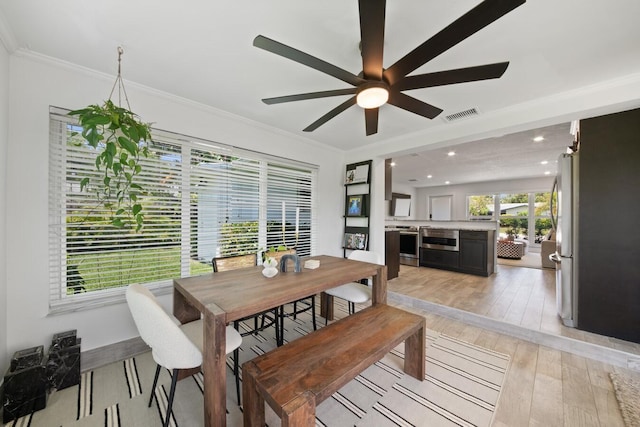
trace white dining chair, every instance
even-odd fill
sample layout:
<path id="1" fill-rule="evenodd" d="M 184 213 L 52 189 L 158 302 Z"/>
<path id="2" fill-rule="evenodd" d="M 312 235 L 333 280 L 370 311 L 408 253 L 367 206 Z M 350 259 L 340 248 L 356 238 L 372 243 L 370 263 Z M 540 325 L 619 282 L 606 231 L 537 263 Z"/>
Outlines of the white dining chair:
<path id="1" fill-rule="evenodd" d="M 332 296 L 340 298 L 347 301 L 349 314 L 353 314 L 355 311 L 355 303 L 364 303 L 370 300 L 372 295 L 371 279 L 367 278 L 367 285 L 360 283 L 352 282 L 333 288 L 326 290 L 325 293 Z M 383 264 L 381 257 L 379 253 L 361 250 L 354 250 L 348 257 L 347 259 L 378 264 Z M 327 323 L 327 319 L 325 317 L 325 324 Z"/>
<path id="2" fill-rule="evenodd" d="M 172 379 L 164 425 L 166 427 L 170 420 L 176 385 L 179 375 L 179 370 L 196 368 L 202 365 L 203 332 L 202 319 L 180 325 L 160 306 L 155 297 L 147 288 L 139 284 L 133 284 L 128 287 L 126 293 L 126 300 L 140 336 L 151 349 L 153 358 L 157 365 L 149 402 L 149 407 L 151 406 L 161 367 L 172 370 Z M 238 349 L 242 341 L 240 334 L 233 327 L 227 326 L 226 331 L 226 355 L 234 351 L 234 374 L 236 378 L 236 387 L 238 402 L 240 404 L 239 380 L 238 375 Z"/>

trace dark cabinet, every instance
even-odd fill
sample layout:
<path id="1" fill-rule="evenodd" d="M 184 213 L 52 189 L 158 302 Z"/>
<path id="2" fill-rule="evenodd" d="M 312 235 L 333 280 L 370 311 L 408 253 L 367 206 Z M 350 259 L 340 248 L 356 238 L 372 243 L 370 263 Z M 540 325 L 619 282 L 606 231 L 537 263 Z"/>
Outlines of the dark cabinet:
<path id="1" fill-rule="evenodd" d="M 432 249 L 420 248 L 420 265 L 428 267 L 440 268 L 444 269 L 457 271 L 459 267 L 459 252 L 457 251 L 436 250 Z"/>
<path id="2" fill-rule="evenodd" d="M 491 230 L 485 231 L 460 230 L 459 233 L 458 251 L 422 248 L 420 250 L 420 265 L 422 266 L 449 270 L 484 276 L 486 277 L 494 273 L 495 269 L 494 257 L 495 249 L 495 231 Z"/>
<path id="3" fill-rule="evenodd" d="M 480 231 L 460 230 L 460 244 L 459 267 L 462 272 L 486 276 L 493 273 L 493 250 L 490 251 L 494 238 L 489 238 L 489 234 L 493 235 L 493 231 Z"/>
<path id="4" fill-rule="evenodd" d="M 387 280 L 391 280 L 399 276 L 400 256 L 400 235 L 399 231 L 385 231 L 385 263 L 387 267 Z"/>
<path id="5" fill-rule="evenodd" d="M 584 330 L 625 340 L 640 343 L 640 240 L 639 225 L 640 199 L 637 195 L 640 180 L 640 110 L 638 109 L 580 121 L 580 132 L 578 205 L 577 254 L 574 246 L 574 258 L 577 262 L 578 315 L 577 327 Z"/>

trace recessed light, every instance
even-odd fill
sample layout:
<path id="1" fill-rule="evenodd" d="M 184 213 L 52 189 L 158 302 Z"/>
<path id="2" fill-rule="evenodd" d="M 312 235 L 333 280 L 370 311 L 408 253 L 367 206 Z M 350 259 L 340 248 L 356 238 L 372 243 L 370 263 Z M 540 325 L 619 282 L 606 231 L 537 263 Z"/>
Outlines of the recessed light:
<path id="1" fill-rule="evenodd" d="M 446 154 L 449 156 L 455 156 L 456 153 L 453 151 L 451 151 Z"/>
<path id="2" fill-rule="evenodd" d="M 543 165 L 549 164 L 548 163 L 548 161 L 546 160 L 544 160 L 539 163 Z"/>
<path id="3" fill-rule="evenodd" d="M 552 173 L 549 171 L 545 171 L 544 173 L 545 175 L 549 175 Z"/>
<path id="4" fill-rule="evenodd" d="M 544 140 L 545 138 L 542 136 L 537 136 L 533 138 L 533 141 L 536 142 L 540 142 Z"/>
<path id="5" fill-rule="evenodd" d="M 427 175 L 427 178 L 430 179 L 432 178 L 432 175 Z"/>
<path id="6" fill-rule="evenodd" d="M 396 163 L 395 162 L 391 162 L 390 165 L 392 167 L 396 166 Z"/>
<path id="7" fill-rule="evenodd" d="M 445 181 L 445 184 L 448 184 L 446 185 L 450 184 L 450 181 Z"/>

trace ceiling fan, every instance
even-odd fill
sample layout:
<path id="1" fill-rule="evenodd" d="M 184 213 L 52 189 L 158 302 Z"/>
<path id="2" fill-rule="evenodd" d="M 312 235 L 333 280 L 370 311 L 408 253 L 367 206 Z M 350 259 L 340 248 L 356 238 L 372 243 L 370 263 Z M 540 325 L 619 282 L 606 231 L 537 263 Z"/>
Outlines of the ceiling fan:
<path id="1" fill-rule="evenodd" d="M 402 91 L 445 85 L 499 78 L 507 69 L 509 62 L 504 62 L 408 76 L 412 72 L 481 29 L 523 4 L 527 0 L 486 0 L 481 3 L 387 68 L 383 69 L 383 50 L 386 0 L 359 0 L 361 43 L 361 53 L 364 70 L 357 75 L 301 51 L 260 35 L 254 39 L 253 45 L 317 70 L 350 84 L 352 88 L 298 94 L 262 99 L 267 104 L 273 104 L 345 95 L 354 95 L 305 128 L 305 132 L 311 132 L 356 103 L 365 109 L 366 136 L 377 133 L 379 107 L 387 103 L 427 118 L 432 119 L 439 115 L 443 110 L 406 94 Z"/>

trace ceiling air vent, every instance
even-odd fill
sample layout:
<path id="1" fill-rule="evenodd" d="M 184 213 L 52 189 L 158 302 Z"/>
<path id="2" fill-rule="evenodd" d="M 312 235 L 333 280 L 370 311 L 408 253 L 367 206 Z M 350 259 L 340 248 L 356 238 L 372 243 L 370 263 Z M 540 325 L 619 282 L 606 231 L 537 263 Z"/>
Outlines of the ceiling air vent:
<path id="1" fill-rule="evenodd" d="M 479 115 L 479 112 L 477 108 L 474 107 L 469 109 L 448 115 L 444 116 L 443 118 L 446 122 L 450 122 L 468 118 L 470 117 Z"/>

